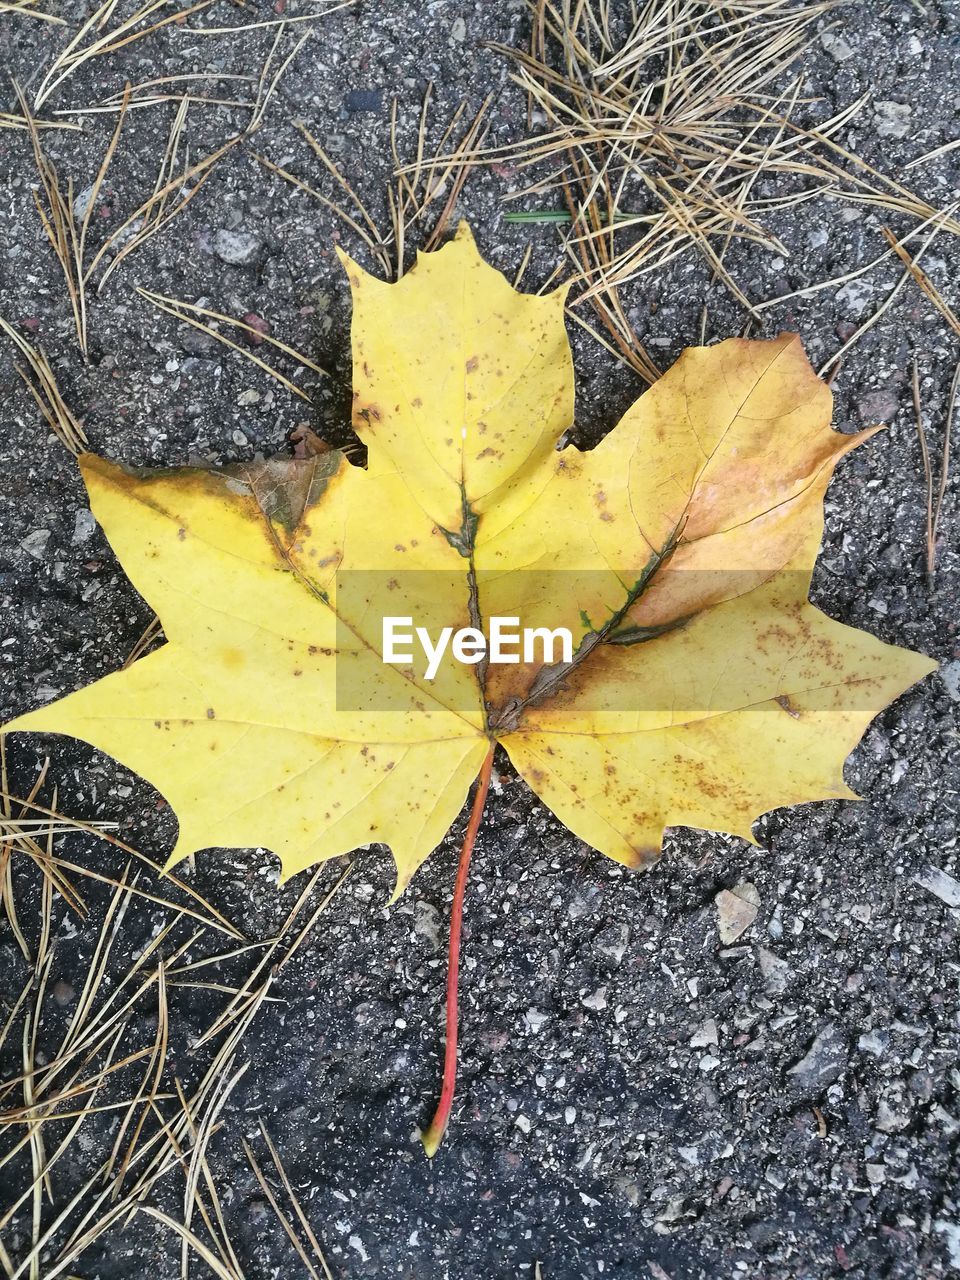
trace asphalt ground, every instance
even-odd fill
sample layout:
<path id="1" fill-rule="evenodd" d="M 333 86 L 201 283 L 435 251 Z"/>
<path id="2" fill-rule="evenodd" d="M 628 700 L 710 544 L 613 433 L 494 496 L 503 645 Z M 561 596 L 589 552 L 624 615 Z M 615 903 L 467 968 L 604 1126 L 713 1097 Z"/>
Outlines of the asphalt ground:
<path id="1" fill-rule="evenodd" d="M 273 988 L 236 1051 L 248 1068 L 226 1101 L 208 1156 L 234 1246 L 249 1280 L 306 1275 L 245 1159 L 242 1137 L 264 1158 L 262 1119 L 337 1277 L 496 1278 L 698 1278 L 943 1277 L 960 1274 L 956 903 L 931 866 L 957 879 L 960 670 L 956 468 L 945 489 L 936 580 L 924 575 L 926 496 L 909 380 L 916 355 L 931 448 L 938 457 L 958 342 L 945 318 L 909 283 L 846 357 L 834 385 L 838 430 L 886 421 L 890 428 L 844 463 L 831 487 L 813 600 L 831 616 L 939 659 L 942 668 L 879 715 L 848 762 L 846 780 L 866 799 L 777 810 L 757 822 L 759 849 L 733 838 L 676 828 L 651 874 L 632 874 L 591 851 L 561 827 L 500 759 L 475 858 L 465 915 L 461 1076 L 450 1138 L 430 1164 L 415 1139 L 435 1100 L 441 1044 L 444 939 L 460 830 L 457 826 L 396 905 L 387 907 L 392 869 L 383 849 L 369 848 Z M 397 98 L 401 146 L 411 147 L 425 83 L 433 82 L 437 133 L 461 100 L 471 114 L 490 92 L 490 141 L 511 142 L 525 130 L 525 101 L 490 42 L 525 43 L 530 23 L 523 5 L 495 0 L 411 5 L 384 0 L 325 16 L 285 72 L 255 139 L 234 149 L 181 216 L 122 263 L 90 305 L 89 361 L 81 359 L 63 283 L 34 209 L 35 168 L 24 132 L 0 131 L 2 315 L 44 350 L 95 451 L 136 465 L 219 464 L 282 451 L 298 422 L 341 441 L 349 418 L 349 297 L 334 245 L 375 266 L 338 216 L 260 165 L 255 150 L 334 198 L 336 190 L 292 123 L 301 117 L 380 218 L 386 213 L 390 101 Z M 42 424 L 4 342 L 0 355 L 5 424 L 0 432 L 0 718 L 83 685 L 122 664 L 151 618 L 89 515 L 74 461 Z M 873 99 L 846 129 L 845 143 L 943 208 L 960 197 L 954 151 L 904 174 L 905 163 L 956 137 L 960 5 L 900 1 L 847 5 L 805 57 L 811 121 L 871 90 Z M 26 795 L 50 755 L 43 795 L 72 816 L 118 822 L 122 839 L 162 863 L 177 824 L 148 784 L 73 740 L 16 737 L 6 751 L 12 793 Z M 881 227 L 909 228 L 899 213 L 821 198 L 769 217 L 790 256 L 735 243 L 726 263 L 754 301 L 851 271 L 884 251 Z M 131 82 L 187 73 L 258 74 L 274 29 L 196 36 L 186 28 L 277 14 L 223 4 L 77 69 L 44 109 L 89 106 Z M 661 368 L 700 338 L 705 304 L 708 341 L 744 331 L 745 312 L 692 252 L 623 290 L 630 316 Z M 137 287 L 255 318 L 329 370 L 304 404 L 243 358 L 152 307 Z M 275 935 L 305 880 L 276 889 L 277 860 L 264 850 L 203 852 L 183 877 L 254 941 Z M 505 168 L 472 175 L 457 204 L 488 260 L 512 275 L 532 244 L 526 287 L 545 281 L 561 256 L 555 227 L 504 222 L 504 199 L 524 178 Z M 819 367 L 900 281 L 903 269 L 890 258 L 853 285 L 822 290 L 765 311 L 759 337 L 796 329 Z M 169 104 L 132 111 L 91 221 L 93 245 L 151 191 L 176 108 Z M 51 1055 L 78 995 L 108 907 L 109 886 L 84 882 L 87 918 L 53 903 L 55 953 L 39 1050 Z M 179 1244 L 167 1226 L 142 1215 L 105 1233 L 71 1270 L 85 1280 L 180 1275 Z M 644 384 L 574 325 L 579 441 L 588 445 L 610 429 Z M 225 1002 L 215 989 L 172 988 L 168 1080 L 197 1081 L 215 1046 L 194 1044 Z M 65 3 L 66 28 L 0 13 L 0 56 L 30 94 L 85 9 Z M 80 193 L 91 184 L 116 117 L 88 115 L 80 133 L 45 131 L 44 147 Z M 90 1118 L 53 1177 L 57 1205 L 66 1203 L 110 1151 L 118 1120 L 110 1110 Z M 107 991 L 172 914 L 142 899 L 125 913 L 106 970 Z M 200 158 L 246 124 L 245 109 L 195 106 L 184 129 L 190 156 Z M 716 894 L 746 883 L 756 887 L 756 922 L 731 945 L 721 942 Z M 62 856 L 108 877 L 123 873 L 123 851 L 76 831 L 59 838 Z M 0 1015 L 15 1002 L 29 971 L 10 929 L 0 928 Z M 925 269 L 951 302 L 960 245 L 942 233 L 926 252 Z M 39 920 L 39 878 L 19 860 L 12 883 L 26 931 Z M 26 1151 L 0 1169 L 2 1201 L 13 1201 L 32 1176 Z M 154 1041 L 156 1006 L 135 1007 L 123 1041 L 133 1049 Z M 0 1233 L 13 1260 L 29 1250 L 30 1212 L 20 1212 Z M 239 982 L 252 966 L 245 955 L 216 966 L 216 981 Z M 177 1214 L 183 1181 L 158 1189 L 155 1201 Z M 19 1032 L 4 1046 L 4 1075 L 20 1070 Z M 190 955 L 225 949 L 209 932 Z M 142 885 L 184 902 L 146 871 Z"/>

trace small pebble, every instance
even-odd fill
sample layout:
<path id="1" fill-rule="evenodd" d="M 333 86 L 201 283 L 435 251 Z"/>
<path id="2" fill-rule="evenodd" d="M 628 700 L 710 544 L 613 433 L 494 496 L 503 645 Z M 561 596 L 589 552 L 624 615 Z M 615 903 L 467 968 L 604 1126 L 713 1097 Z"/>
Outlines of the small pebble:
<path id="1" fill-rule="evenodd" d="M 913 110 L 909 104 L 886 100 L 876 101 L 874 113 L 876 131 L 880 136 L 898 139 L 904 138 L 910 130 L 910 118 Z"/>
<path id="2" fill-rule="evenodd" d="M 96 521 L 91 511 L 87 508 L 82 508 L 75 513 L 74 524 L 74 529 L 71 539 L 72 545 L 77 546 L 86 542 L 94 534 L 96 527 Z"/>
<path id="3" fill-rule="evenodd" d="M 820 43 L 829 56 L 838 62 L 843 62 L 853 56 L 854 51 L 850 44 L 840 35 L 833 31 L 828 30 L 820 34 Z"/>
<path id="4" fill-rule="evenodd" d="M 527 1027 L 533 1034 L 537 1034 L 548 1020 L 550 1015 L 535 1008 L 530 1008 L 524 1016 L 524 1020 Z"/>
<path id="5" fill-rule="evenodd" d="M 737 940 L 753 923 L 758 913 L 760 898 L 755 886 L 748 882 L 742 882 L 732 890 L 721 890 L 714 899 L 718 913 L 718 930 L 721 943 L 727 946 Z"/>
<path id="6" fill-rule="evenodd" d="M 790 966 L 769 949 L 762 947 L 758 947 L 757 952 L 760 969 L 765 981 L 765 991 L 771 995 L 782 995 L 787 987 L 791 973 Z"/>
<path id="7" fill-rule="evenodd" d="M 907 1127 L 910 1121 L 910 1114 L 896 1111 L 890 1107 L 886 1101 L 882 1100 L 878 1107 L 876 1127 L 880 1132 L 888 1134 L 896 1133 Z"/>
<path id="8" fill-rule="evenodd" d="M 863 1052 L 868 1053 L 875 1057 L 882 1057 L 886 1050 L 888 1037 L 883 1033 L 875 1030 L 862 1034 L 858 1039 L 858 1048 Z"/>
<path id="9" fill-rule="evenodd" d="M 709 1017 L 701 1026 L 690 1039 L 690 1046 L 696 1048 L 703 1048 L 718 1045 L 718 1033 L 716 1021 Z"/>
<path id="10" fill-rule="evenodd" d="M 75 998 L 75 990 L 71 984 L 62 980 L 56 983 L 53 987 L 52 992 L 54 999 L 60 1007 L 65 1007 L 72 1003 Z"/>
<path id="11" fill-rule="evenodd" d="M 874 285 L 868 281 L 861 279 L 855 279 L 838 289 L 835 296 L 836 301 L 846 314 L 858 319 L 872 301 L 874 296 Z"/>
<path id="12" fill-rule="evenodd" d="M 581 1002 L 583 1006 L 591 1010 L 599 1012 L 607 1007 L 607 986 L 600 986 L 591 994 L 581 998 Z"/>
<path id="13" fill-rule="evenodd" d="M 263 241 L 253 233 L 222 229 L 216 232 L 214 239 L 214 249 L 216 254 L 222 261 L 231 265 L 244 266 L 252 266 L 259 260 L 263 247 Z"/>
<path id="14" fill-rule="evenodd" d="M 933 1230 L 944 1237 L 951 1265 L 960 1270 L 960 1223 L 940 1218 L 934 1221 Z"/>
<path id="15" fill-rule="evenodd" d="M 846 1039 L 834 1023 L 827 1023 L 815 1036 L 803 1058 L 788 1069 L 787 1074 L 793 1078 L 793 1085 L 806 1094 L 817 1094 L 840 1077 L 847 1065 L 847 1046 Z"/>
<path id="16" fill-rule="evenodd" d="M 94 192 L 94 185 L 90 184 L 82 189 L 74 195 L 73 206 L 73 212 L 74 220 L 79 224 L 83 222 L 89 208 Z"/>
<path id="17" fill-rule="evenodd" d="M 20 547 L 31 556 L 37 559 L 44 558 L 51 531 L 42 528 L 33 531 L 20 542 Z"/>
<path id="18" fill-rule="evenodd" d="M 253 332 L 245 333 L 246 340 L 252 346 L 262 345 L 264 336 L 268 334 L 270 329 L 269 322 L 255 312 L 248 312 L 243 315 L 242 320 Z"/>
<path id="19" fill-rule="evenodd" d="M 431 949 L 439 951 L 441 944 L 441 921 L 439 909 L 433 904 L 422 899 L 417 901 L 414 906 L 414 933 L 426 942 Z M 538 1030 L 539 1027 L 530 1029 Z"/>
<path id="20" fill-rule="evenodd" d="M 948 907 L 955 908 L 960 907 L 960 883 L 953 877 L 940 869 L 929 865 L 924 871 L 913 877 L 913 883 L 926 890 L 945 903 Z"/>

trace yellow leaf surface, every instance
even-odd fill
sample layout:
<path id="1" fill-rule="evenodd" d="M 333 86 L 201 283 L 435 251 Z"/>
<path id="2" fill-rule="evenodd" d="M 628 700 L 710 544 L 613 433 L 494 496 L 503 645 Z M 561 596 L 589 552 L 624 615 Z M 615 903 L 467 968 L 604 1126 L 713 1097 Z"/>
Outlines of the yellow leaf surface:
<path id="1" fill-rule="evenodd" d="M 207 846 L 264 846 L 280 856 L 284 876 L 371 841 L 391 846 L 400 891 L 458 814 L 492 741 L 500 741 L 529 785 L 578 836 L 610 856 L 635 866 L 656 859 L 665 827 L 683 824 L 751 836 L 751 821 L 774 806 L 852 795 L 842 780 L 843 762 L 874 714 L 936 664 L 830 620 L 806 599 L 821 534 L 823 495 L 838 459 L 865 439 L 830 430 L 831 393 L 814 375 L 795 335 L 689 350 L 590 453 L 555 447 L 573 416 L 573 370 L 563 324 L 564 293 L 521 295 L 480 258 L 464 225 L 454 240 L 419 262 L 398 284 L 384 284 L 344 259 L 353 292 L 354 424 L 370 450 L 367 470 L 352 467 L 339 453 L 208 470 L 133 471 L 87 454 L 80 459 L 92 509 L 134 585 L 161 618 L 167 642 L 160 650 L 78 692 L 15 720 L 3 729 L 65 733 L 94 744 L 153 782 L 177 812 L 181 831 L 170 862 Z M 383 616 L 408 616 L 431 633 L 516 616 L 525 627 L 569 627 L 575 644 L 571 661 L 466 664 L 447 656 L 431 680 L 423 655 L 398 666 L 383 661 Z"/>

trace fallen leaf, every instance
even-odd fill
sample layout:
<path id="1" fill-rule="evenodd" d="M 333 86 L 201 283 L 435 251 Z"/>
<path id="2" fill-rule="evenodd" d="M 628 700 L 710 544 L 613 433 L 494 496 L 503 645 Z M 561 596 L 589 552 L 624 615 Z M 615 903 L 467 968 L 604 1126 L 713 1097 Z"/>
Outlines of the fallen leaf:
<path id="1" fill-rule="evenodd" d="M 133 583 L 160 617 L 167 643 L 128 667 L 4 727 L 81 737 L 150 780 L 173 806 L 181 825 L 170 863 L 209 846 L 263 846 L 279 856 L 284 876 L 372 841 L 391 846 L 399 891 L 446 833 L 497 741 L 535 792 L 584 842 L 631 867 L 654 862 L 667 826 L 689 825 L 751 837 L 752 820 L 775 806 L 853 795 L 841 778 L 845 758 L 877 711 L 936 664 L 829 619 L 806 599 L 822 529 L 822 498 L 837 461 L 872 433 L 844 436 L 830 430 L 831 392 L 815 376 L 795 335 L 688 350 L 590 453 L 556 446 L 573 421 L 573 368 L 564 326 L 565 292 L 521 295 L 481 259 L 464 224 L 455 238 L 392 285 L 373 278 L 342 254 L 353 292 L 354 426 L 369 450 L 365 471 L 301 438 L 298 457 L 211 470 L 135 471 L 86 453 L 79 461 L 93 511 Z M 387 665 L 382 654 L 383 615 L 410 615 L 429 632 L 515 616 L 527 627 L 569 628 L 571 660 L 472 664 L 446 660 L 432 682 L 421 665 Z"/>
<path id="2" fill-rule="evenodd" d="M 308 423 L 299 423 L 290 433 L 288 438 L 293 450 L 293 458 L 302 461 L 332 452 L 332 447 L 320 438 L 310 427 Z"/>
<path id="3" fill-rule="evenodd" d="M 830 397 L 793 335 L 689 350 L 590 453 L 554 449 L 573 416 L 572 364 L 563 324 L 563 294 L 521 295 L 479 258 L 465 226 L 455 238 L 393 285 L 375 279 L 345 258 L 354 294 L 354 422 L 371 455 L 367 471 L 347 465 L 339 452 L 211 470 L 133 471 L 89 454 L 80 459 L 93 510 L 132 580 L 161 618 L 168 643 L 132 666 L 6 726 L 81 736 L 154 782 L 176 810 L 182 827 L 171 862 L 205 846 L 265 846 L 280 855 L 285 875 L 373 840 L 392 846 L 401 889 L 459 812 L 492 738 L 499 740 L 530 785 L 579 836 L 614 858 L 636 866 L 655 860 L 665 826 L 683 824 L 750 835 L 754 817 L 775 806 L 853 795 L 842 781 L 843 761 L 876 711 L 936 664 L 830 620 L 805 599 L 822 525 L 822 497 L 835 462 L 870 433 L 842 436 L 829 429 Z M 485 577 L 479 600 L 484 615 L 521 615 L 529 625 L 570 626 L 577 646 L 572 664 L 489 666 L 485 705 L 472 667 L 450 663 L 435 685 L 379 660 L 379 624 L 337 615 L 337 576 L 353 570 L 390 574 L 435 573 L 448 595 L 413 608 L 413 585 L 399 591 L 421 620 L 470 624 L 471 570 Z M 335 670 L 338 661 L 365 665 L 371 711 L 337 709 Z M 539 598 L 540 572 L 576 572 L 594 598 Z M 385 689 L 401 715 L 376 711 Z"/>
<path id="4" fill-rule="evenodd" d="M 491 739 L 502 741 L 518 770 L 559 817 L 595 848 L 634 866 L 656 859 L 664 827 L 687 824 L 750 835 L 751 821 L 772 806 L 852 794 L 841 779 L 843 762 L 876 711 L 935 665 L 831 620 L 805 599 L 822 526 L 822 497 L 835 463 L 870 433 L 845 437 L 829 429 L 829 392 L 810 367 L 795 335 L 690 349 L 589 454 L 555 447 L 573 419 L 572 364 L 563 323 L 563 293 L 521 295 L 481 259 L 464 224 L 452 243 L 426 256 L 396 285 L 373 278 L 344 257 L 353 291 L 354 420 L 371 456 L 364 472 L 336 452 L 210 470 L 134 471 L 85 453 L 80 462 L 94 512 L 137 588 L 160 615 L 169 644 L 121 671 L 5 727 L 67 733 L 91 742 L 155 783 L 181 819 L 172 862 L 208 845 L 267 846 L 281 857 L 285 876 L 373 840 L 392 845 L 401 889 L 456 817 Z M 435 572 L 440 599 L 417 601 L 417 621 L 470 624 L 472 609 L 573 631 L 572 663 L 489 665 L 483 692 L 472 667 L 449 662 L 435 684 L 380 660 L 380 621 L 338 610 L 337 581 L 350 571 L 412 576 Z M 336 662 L 362 667 L 368 710 L 337 707 Z M 544 572 L 575 576 L 579 592 L 543 594 Z M 412 608 L 416 589 L 401 578 L 398 602 Z M 385 693 L 393 710 L 377 713 Z"/>

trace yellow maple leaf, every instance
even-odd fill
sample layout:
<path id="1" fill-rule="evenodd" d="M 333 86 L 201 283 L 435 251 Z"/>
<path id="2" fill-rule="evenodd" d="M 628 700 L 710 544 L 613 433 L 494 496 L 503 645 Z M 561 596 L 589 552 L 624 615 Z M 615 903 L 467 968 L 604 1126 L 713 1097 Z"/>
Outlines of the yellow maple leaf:
<path id="1" fill-rule="evenodd" d="M 181 828 L 171 862 L 205 846 L 264 846 L 280 856 L 284 876 L 371 841 L 388 843 L 397 863 L 397 893 L 446 832 L 499 741 L 529 785 L 576 834 L 603 853 L 634 866 L 656 859 L 665 827 L 684 824 L 751 836 L 751 821 L 774 806 L 852 795 L 842 780 L 843 762 L 876 712 L 936 664 L 828 619 L 806 599 L 822 529 L 822 498 L 836 462 L 871 433 L 845 437 L 830 430 L 831 398 L 793 335 L 689 350 L 590 453 L 555 447 L 573 417 L 573 369 L 563 321 L 564 293 L 521 295 L 479 257 L 467 226 L 395 284 L 382 283 L 345 258 L 353 293 L 354 425 L 369 449 L 366 471 L 337 453 L 212 470 L 132 471 L 88 454 L 80 462 L 93 511 L 136 588 L 161 617 L 167 644 L 130 666 L 4 727 L 78 736 L 152 781 L 173 806 Z M 528 628 L 567 629 L 573 644 L 568 660 L 446 661 L 430 679 L 424 661 L 384 662 L 385 615 L 414 618 L 425 630 L 479 628 L 492 617 L 517 618 Z"/>

